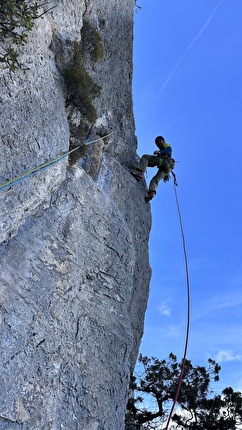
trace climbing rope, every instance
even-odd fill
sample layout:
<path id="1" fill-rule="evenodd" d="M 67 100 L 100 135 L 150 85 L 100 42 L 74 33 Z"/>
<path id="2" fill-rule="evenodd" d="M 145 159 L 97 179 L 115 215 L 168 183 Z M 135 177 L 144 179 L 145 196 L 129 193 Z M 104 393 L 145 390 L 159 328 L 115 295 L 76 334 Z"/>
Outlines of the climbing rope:
<path id="1" fill-rule="evenodd" d="M 165 430 L 167 430 L 178 398 L 181 386 L 184 370 L 185 364 L 188 345 L 190 325 L 190 286 L 188 268 L 188 263 L 185 238 L 180 208 L 176 189 L 177 183 L 176 179 L 176 175 L 171 171 L 174 181 L 174 187 L 176 203 L 178 214 L 182 240 L 186 271 L 187 297 L 187 323 L 186 336 L 183 359 L 182 360 L 181 371 L 175 396 L 171 410 L 168 419 Z M 22 174 L 4 183 L 0 184 L 0 191 L 1 191 L 9 187 L 34 175 L 50 167 L 61 161 L 61 160 L 82 147 L 82 145 L 80 145 L 75 148 L 62 154 L 46 163 L 40 165 L 31 170 L 26 171 Z M 85 145 L 89 145 L 99 141 L 107 138 L 114 134 L 114 131 L 104 136 L 91 141 L 84 142 Z M 121 137 L 116 134 L 117 138 L 125 145 L 130 149 L 136 153 L 136 151 L 127 144 Z"/>
<path id="2" fill-rule="evenodd" d="M 186 359 L 186 356 L 188 347 L 190 324 L 190 287 L 188 267 L 188 263 L 185 238 L 180 208 L 176 189 L 177 183 L 175 174 L 171 172 L 174 179 L 174 183 L 175 197 L 178 214 L 182 240 L 186 271 L 187 297 L 187 322 L 186 337 L 183 357 L 181 366 L 181 370 L 178 382 L 178 384 L 172 407 L 169 415 L 165 430 L 168 430 L 169 424 L 172 417 L 175 406 L 180 392 Z M 0 184 L 0 191 L 1 191 L 42 171 L 54 165 L 75 151 L 81 148 L 83 146 L 81 144 L 75 148 L 62 154 L 46 163 L 40 165 L 31 170 L 26 171 L 22 174 L 4 183 Z M 84 142 L 85 145 L 89 145 L 101 140 L 103 140 L 109 137 L 114 134 L 114 131 L 104 136 L 88 142 Z M 116 135 L 123 144 L 136 153 L 136 151 L 127 144 L 120 136 Z"/>
<path id="3" fill-rule="evenodd" d="M 0 191 L 1 191 L 8 188 L 13 185 L 26 179 L 48 168 L 61 161 L 62 159 L 71 154 L 82 147 L 82 145 L 79 145 L 73 149 L 64 153 L 59 155 L 58 157 L 38 166 L 31 170 L 26 171 L 22 174 L 12 179 L 7 181 L 4 183 L 0 184 Z M 135 156 L 139 159 L 140 158 L 137 154 L 135 149 L 134 149 L 125 142 L 120 136 L 113 132 L 110 133 L 104 136 L 91 141 L 84 142 L 84 145 L 88 145 L 92 144 L 101 140 L 103 140 L 115 134 L 116 136 L 122 144 L 126 146 L 132 151 L 137 155 Z"/>
<path id="4" fill-rule="evenodd" d="M 135 155 L 137 158 L 138 159 L 140 159 L 139 155 L 136 153 L 136 149 L 132 148 L 131 146 L 126 143 L 128 142 L 125 142 L 116 132 L 115 135 L 123 145 L 127 146 Z"/>
<path id="5" fill-rule="evenodd" d="M 4 183 L 0 184 L 0 191 L 1 191 L 11 186 L 32 176 L 50 167 L 59 162 L 64 158 L 82 147 L 82 145 L 80 145 L 75 148 L 71 150 L 60 155 L 54 159 L 50 160 L 50 161 L 40 165 L 31 170 L 26 171 L 22 174 L 12 179 L 7 181 Z M 113 134 L 113 132 L 99 138 L 88 142 L 84 142 L 85 145 L 89 145 L 94 143 L 100 140 L 104 140 L 105 139 Z"/>
<path id="6" fill-rule="evenodd" d="M 177 184 L 175 175 L 173 175 L 174 179 L 174 188 L 176 204 L 178 213 L 180 228 L 182 239 L 182 243 L 185 263 L 186 275 L 187 299 L 187 315 L 186 334 L 184 350 L 181 367 L 181 371 L 179 376 L 177 388 L 170 413 L 168 419 L 165 429 L 168 430 L 169 424 L 172 417 L 175 406 L 180 392 L 184 371 L 189 340 L 190 322 L 190 283 L 189 278 L 188 261 L 186 249 L 186 244 L 185 237 L 182 220 L 181 212 L 176 189 Z"/>

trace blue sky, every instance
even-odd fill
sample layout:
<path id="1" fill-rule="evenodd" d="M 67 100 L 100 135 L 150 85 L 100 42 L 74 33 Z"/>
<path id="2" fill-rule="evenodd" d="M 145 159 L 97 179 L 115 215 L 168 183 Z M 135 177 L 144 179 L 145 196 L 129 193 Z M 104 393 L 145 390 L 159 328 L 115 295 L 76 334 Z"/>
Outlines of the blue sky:
<path id="1" fill-rule="evenodd" d="M 242 133 L 242 0 L 137 0 L 137 4 L 142 7 L 135 15 L 134 66 L 133 91 L 136 131 L 138 139 L 138 155 L 155 151 L 154 137 L 162 134 L 173 147 L 173 155 L 177 162 L 175 170 L 178 182 L 177 192 L 181 209 L 186 239 L 191 287 L 191 330 L 187 357 L 195 364 L 204 365 L 209 357 L 216 359 L 222 367 L 220 382 L 214 385 L 218 392 L 227 386 L 242 390 L 242 239 L 241 235 L 242 211 L 241 185 Z M 153 271 L 150 296 L 145 323 L 145 332 L 141 347 L 141 353 L 163 359 L 172 351 L 180 359 L 183 354 L 186 325 L 186 284 L 184 259 L 173 185 L 172 181 L 160 184 L 157 195 L 151 203 L 153 221 L 150 242 L 150 262 Z M 147 177 L 148 182 L 156 170 L 149 169 Z"/>

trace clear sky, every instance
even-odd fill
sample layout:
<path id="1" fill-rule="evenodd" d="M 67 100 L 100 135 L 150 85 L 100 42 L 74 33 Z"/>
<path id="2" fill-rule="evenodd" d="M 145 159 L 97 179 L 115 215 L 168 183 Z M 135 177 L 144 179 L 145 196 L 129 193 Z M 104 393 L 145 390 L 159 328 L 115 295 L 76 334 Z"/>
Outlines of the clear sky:
<path id="1" fill-rule="evenodd" d="M 136 0 L 141 9 L 135 15 L 134 68 L 133 90 L 136 130 L 138 141 L 138 155 L 155 151 L 154 138 L 161 133 L 172 146 L 174 157 L 177 161 L 175 171 L 179 185 L 177 189 L 186 239 L 191 287 L 191 330 L 187 357 L 195 365 L 204 365 L 209 357 L 214 358 L 222 366 L 220 382 L 215 385 L 219 393 L 226 385 L 242 391 L 242 194 L 241 189 L 242 129 L 242 0 Z M 150 240 L 150 262 L 153 271 L 150 295 L 141 350 L 143 354 L 164 359 L 172 352 L 182 359 L 185 337 L 187 312 L 185 266 L 173 182 L 160 183 L 157 194 L 151 203 L 153 223 Z M 147 180 L 155 173 L 155 169 L 149 169 Z"/>

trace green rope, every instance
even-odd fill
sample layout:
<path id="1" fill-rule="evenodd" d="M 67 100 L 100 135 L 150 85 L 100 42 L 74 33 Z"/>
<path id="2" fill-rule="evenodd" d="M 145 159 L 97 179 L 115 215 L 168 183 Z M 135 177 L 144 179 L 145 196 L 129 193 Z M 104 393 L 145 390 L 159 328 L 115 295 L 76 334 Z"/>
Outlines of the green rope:
<path id="1" fill-rule="evenodd" d="M 115 133 L 115 136 L 119 139 L 122 144 L 126 146 L 133 152 L 134 152 L 137 158 L 140 159 L 140 158 L 135 149 L 134 149 L 125 142 L 119 135 Z"/>
<path id="2" fill-rule="evenodd" d="M 48 168 L 61 161 L 61 160 L 75 151 L 81 148 L 82 145 L 80 145 L 75 148 L 69 151 L 62 154 L 46 163 L 40 165 L 31 170 L 26 171 L 22 174 L 12 179 L 7 181 L 4 183 L 0 184 L 0 191 L 1 191 L 35 174 Z M 97 139 L 87 142 L 83 143 L 86 145 L 89 145 L 98 141 L 105 139 L 113 134 L 113 132 L 110 133 Z"/>

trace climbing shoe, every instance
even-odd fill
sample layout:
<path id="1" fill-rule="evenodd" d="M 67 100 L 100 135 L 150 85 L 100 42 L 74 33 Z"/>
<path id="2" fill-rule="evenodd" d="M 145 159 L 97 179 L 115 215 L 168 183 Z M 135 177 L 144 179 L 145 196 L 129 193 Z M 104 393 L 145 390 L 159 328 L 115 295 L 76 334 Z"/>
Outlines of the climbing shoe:
<path id="1" fill-rule="evenodd" d="M 156 191 L 148 191 L 147 196 L 146 195 L 145 199 L 147 202 L 151 201 L 156 194 Z"/>
<path id="2" fill-rule="evenodd" d="M 168 174 L 164 177 L 163 181 L 166 182 L 170 180 L 170 175 Z"/>
<path id="3" fill-rule="evenodd" d="M 140 170 L 136 169 L 138 170 L 133 170 L 131 173 L 138 181 L 144 178 L 144 173 Z"/>

